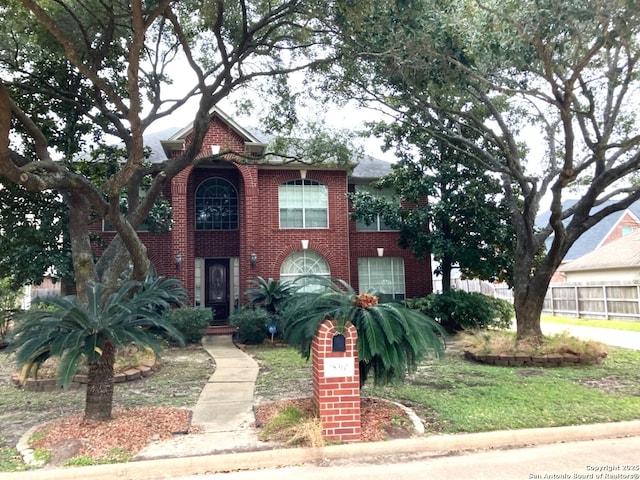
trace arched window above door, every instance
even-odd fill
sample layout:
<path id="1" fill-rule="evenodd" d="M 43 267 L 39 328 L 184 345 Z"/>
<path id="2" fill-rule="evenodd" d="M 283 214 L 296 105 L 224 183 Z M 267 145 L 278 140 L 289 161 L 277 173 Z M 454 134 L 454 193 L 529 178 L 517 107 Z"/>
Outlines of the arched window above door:
<path id="1" fill-rule="evenodd" d="M 211 178 L 201 183 L 196 191 L 195 198 L 195 220 L 196 230 L 236 230 L 238 227 L 238 195 L 237 191 L 233 185 L 225 179 L 221 178 Z"/>

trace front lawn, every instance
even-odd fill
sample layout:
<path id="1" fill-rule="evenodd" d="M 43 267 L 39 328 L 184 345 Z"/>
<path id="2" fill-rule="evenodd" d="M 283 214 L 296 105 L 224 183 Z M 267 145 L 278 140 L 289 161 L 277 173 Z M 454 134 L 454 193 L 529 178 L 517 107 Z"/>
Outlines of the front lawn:
<path id="1" fill-rule="evenodd" d="M 426 361 L 404 384 L 385 387 L 365 386 L 361 395 L 385 398 L 399 402 L 414 409 L 425 425 L 427 434 L 440 432 L 453 433 L 574 425 L 640 419 L 640 352 L 610 347 L 608 356 L 603 363 L 593 366 L 544 369 L 538 368 L 499 367 L 478 364 L 465 360 L 459 347 L 453 342 L 443 359 Z M 261 369 L 256 386 L 256 396 L 262 401 L 274 401 L 282 398 L 311 397 L 311 372 L 310 363 L 301 358 L 294 349 L 283 347 L 262 346 L 246 350 L 259 362 Z"/>

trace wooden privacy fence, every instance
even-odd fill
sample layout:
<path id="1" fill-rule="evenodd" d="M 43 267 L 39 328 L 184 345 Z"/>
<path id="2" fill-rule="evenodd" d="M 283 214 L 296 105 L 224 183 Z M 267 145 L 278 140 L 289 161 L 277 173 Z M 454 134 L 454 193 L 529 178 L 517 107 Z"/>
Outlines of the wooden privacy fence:
<path id="1" fill-rule="evenodd" d="M 458 290 L 462 290 L 468 292 L 478 292 L 488 296 L 504 299 L 513 303 L 513 292 L 506 283 L 496 283 L 475 279 L 467 279 L 453 278 L 451 281 L 451 288 Z M 442 279 L 438 277 L 434 277 L 433 282 L 433 286 L 434 292 L 442 292 Z"/>
<path id="2" fill-rule="evenodd" d="M 631 320 L 640 320 L 640 284 L 551 284 L 548 290 L 543 309 L 543 312 L 555 315 L 596 318 Z"/>
<path id="3" fill-rule="evenodd" d="M 632 283 L 611 283 L 605 284 L 583 284 L 561 283 L 551 284 L 547 292 L 543 308 L 545 314 L 579 317 L 613 319 L 640 321 L 640 284 Z M 476 280 L 470 280 L 452 279 L 452 287 L 456 289 L 471 292 L 478 292 L 513 302 L 513 291 L 506 284 L 494 283 Z M 438 288 L 438 284 L 434 282 L 434 287 Z"/>

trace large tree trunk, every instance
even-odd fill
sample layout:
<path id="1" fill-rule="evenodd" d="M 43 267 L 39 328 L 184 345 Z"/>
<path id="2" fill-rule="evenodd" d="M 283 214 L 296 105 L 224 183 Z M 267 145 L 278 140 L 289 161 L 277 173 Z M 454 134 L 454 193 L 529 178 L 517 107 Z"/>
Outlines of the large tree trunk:
<path id="1" fill-rule="evenodd" d="M 523 255 L 516 258 L 514 264 L 514 307 L 516 315 L 517 335 L 517 340 L 538 343 L 542 341 L 542 334 L 540 320 L 548 287 L 554 272 L 556 263 L 548 257 L 539 265 L 534 265 L 533 255 Z"/>
<path id="2" fill-rule="evenodd" d="M 544 299 L 546 295 L 546 289 L 540 292 L 533 289 L 527 288 L 527 292 L 523 293 L 518 292 L 514 294 L 514 306 L 516 314 L 517 336 L 517 341 L 531 341 L 538 344 L 542 338 L 542 334 L 540 320 Z"/>
<path id="3" fill-rule="evenodd" d="M 86 393 L 85 412 L 85 420 L 93 420 L 102 421 L 111 419 L 113 402 L 114 380 L 115 348 L 111 342 L 107 341 L 100 357 L 97 362 L 89 364 L 88 381 Z"/>
<path id="4" fill-rule="evenodd" d="M 65 199 L 68 203 L 69 207 L 69 229 L 75 281 L 76 293 L 79 299 L 85 304 L 87 300 L 87 285 L 94 277 L 94 271 L 93 252 L 91 247 L 89 230 L 90 206 L 86 198 L 80 192 L 70 192 L 65 195 Z"/>

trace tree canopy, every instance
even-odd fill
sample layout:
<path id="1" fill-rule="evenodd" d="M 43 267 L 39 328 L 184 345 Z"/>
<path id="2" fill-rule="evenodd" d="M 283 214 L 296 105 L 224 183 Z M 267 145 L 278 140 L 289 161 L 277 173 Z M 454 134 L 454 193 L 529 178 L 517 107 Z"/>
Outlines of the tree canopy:
<path id="1" fill-rule="evenodd" d="M 346 61 L 327 70 L 326 88 L 337 87 L 340 94 L 366 102 L 380 102 L 394 120 L 465 155 L 481 168 L 500 176 L 504 197 L 516 235 L 514 262 L 514 297 L 519 337 L 541 337 L 539 317 L 551 276 L 577 238 L 610 213 L 624 209 L 640 198 L 640 184 L 636 181 L 640 163 L 640 137 L 637 132 L 638 116 L 640 7 L 635 0 L 588 0 L 579 4 L 567 0 L 523 1 L 503 0 L 410 0 L 401 2 L 371 2 L 360 13 L 339 18 L 343 41 L 341 55 Z M 543 197 L 550 199 L 550 221 L 538 229 L 535 222 Z M 566 209 L 564 199 L 577 196 L 579 200 Z M 538 255 L 548 238 L 551 244 L 544 255 Z"/>
<path id="2" fill-rule="evenodd" d="M 0 7 L 3 21 L 0 31 L 0 172 L 5 179 L 29 191 L 44 194 L 51 191 L 60 193 L 69 209 L 69 224 L 74 273 L 79 296 L 83 298 L 89 281 L 112 284 L 131 262 L 133 278 L 143 279 L 150 267 L 145 248 L 135 230 L 148 217 L 165 184 L 186 167 L 197 164 L 211 109 L 233 92 L 259 78 L 275 78 L 283 91 L 287 74 L 331 59 L 330 36 L 321 19 L 332 18 L 333 3 L 294 0 L 271 2 L 237 0 L 226 2 L 211 0 L 136 0 L 129 2 L 11 0 Z M 193 139 L 182 156 L 152 166 L 145 162 L 144 133 L 151 124 L 176 112 L 194 97 L 199 102 L 193 117 Z M 87 152 L 90 145 L 104 144 L 107 138 L 120 140 L 126 154 L 106 179 L 97 180 L 73 167 L 77 152 Z M 98 259 L 93 258 L 88 220 L 92 215 L 110 222 L 117 234 Z M 180 84 L 179 95 L 166 89 L 172 84 Z M 126 195 L 126 211 L 121 208 L 121 195 Z M 145 195 L 140 194 L 144 183 Z"/>
<path id="3" fill-rule="evenodd" d="M 410 247 L 419 258 L 431 254 L 438 264 L 433 273 L 442 276 L 442 290 L 450 290 L 452 269 L 457 266 L 465 278 L 478 278 L 491 281 L 501 280 L 511 283 L 514 235 L 508 216 L 508 210 L 500 197 L 501 189 L 499 179 L 465 157 L 462 153 L 428 137 L 421 131 L 416 131 L 401 124 L 379 126 L 389 145 L 393 145 L 399 159 L 393 166 L 392 173 L 375 182 L 376 187 L 392 189 L 403 201 L 373 196 L 365 192 L 352 194 L 356 217 L 369 221 L 379 214 L 386 226 L 400 231 L 399 245 L 405 248 Z"/>

